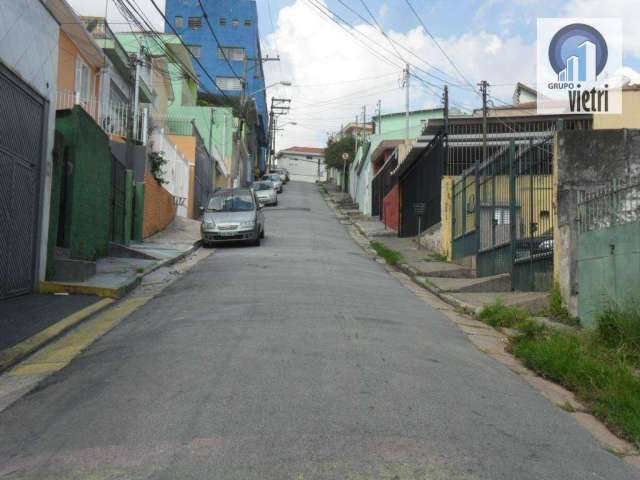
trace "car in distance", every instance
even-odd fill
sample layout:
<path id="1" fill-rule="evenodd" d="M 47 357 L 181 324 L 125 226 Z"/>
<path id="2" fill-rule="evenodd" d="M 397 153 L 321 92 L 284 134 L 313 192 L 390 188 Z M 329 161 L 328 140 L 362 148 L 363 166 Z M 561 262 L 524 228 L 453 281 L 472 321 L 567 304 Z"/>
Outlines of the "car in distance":
<path id="1" fill-rule="evenodd" d="M 270 170 L 270 173 L 276 173 L 281 176 L 280 177 L 280 178 L 283 183 L 284 184 L 288 182 L 289 180 L 288 176 L 288 172 L 283 168 L 275 168 Z"/>
<path id="2" fill-rule="evenodd" d="M 279 174 L 275 173 L 267 173 L 269 174 L 265 174 L 262 178 L 263 181 L 267 180 L 272 182 L 274 186 L 274 188 L 278 193 L 282 193 L 283 189 L 283 183 L 281 179 Z"/>
<path id="3" fill-rule="evenodd" d="M 264 181 L 260 181 L 252 183 L 252 189 L 254 190 L 256 197 L 260 203 L 269 206 L 273 205 L 274 206 L 278 205 L 277 193 L 272 182 L 269 180 Z"/>
<path id="4" fill-rule="evenodd" d="M 218 189 L 210 198 L 206 207 L 201 207 L 203 214 L 201 229 L 202 242 L 205 247 L 220 243 L 235 242 L 249 243 L 258 246 L 265 233 L 265 225 L 263 208 L 252 189 L 248 188 Z"/>

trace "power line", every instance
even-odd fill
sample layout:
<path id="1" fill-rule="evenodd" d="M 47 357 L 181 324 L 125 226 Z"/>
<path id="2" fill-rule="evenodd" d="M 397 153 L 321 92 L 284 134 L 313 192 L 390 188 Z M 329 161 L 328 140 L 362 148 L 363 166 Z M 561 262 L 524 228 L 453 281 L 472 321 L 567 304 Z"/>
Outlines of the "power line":
<path id="1" fill-rule="evenodd" d="M 176 36 L 192 58 L 193 58 L 205 74 L 211 81 L 216 88 L 227 101 L 231 101 L 231 98 L 227 96 L 223 90 L 218 86 L 215 80 L 208 71 L 202 64 L 200 61 L 193 53 L 184 42 L 173 26 L 168 20 L 163 12 L 158 6 L 155 0 L 150 0 L 151 4 L 153 5 L 156 10 L 161 16 L 165 22 Z"/>
<path id="2" fill-rule="evenodd" d="M 221 52 L 224 59 L 227 64 L 236 78 L 241 79 L 241 78 L 235 71 L 231 63 L 228 58 L 224 49 L 220 43 L 209 20 L 208 15 L 202 3 L 202 0 L 198 0 L 199 5 L 204 17 L 206 23 L 213 37 L 220 52 Z"/>

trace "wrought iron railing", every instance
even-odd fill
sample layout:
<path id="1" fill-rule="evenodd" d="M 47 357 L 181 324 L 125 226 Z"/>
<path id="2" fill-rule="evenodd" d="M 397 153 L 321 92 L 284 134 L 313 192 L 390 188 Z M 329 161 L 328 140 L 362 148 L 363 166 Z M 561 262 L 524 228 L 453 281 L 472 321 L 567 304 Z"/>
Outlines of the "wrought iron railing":
<path id="1" fill-rule="evenodd" d="M 630 176 L 625 178 L 615 179 L 609 184 L 597 190 L 590 192 L 578 191 L 578 223 L 580 232 L 584 232 L 609 228 L 617 225 L 640 222 L 640 176 Z"/>

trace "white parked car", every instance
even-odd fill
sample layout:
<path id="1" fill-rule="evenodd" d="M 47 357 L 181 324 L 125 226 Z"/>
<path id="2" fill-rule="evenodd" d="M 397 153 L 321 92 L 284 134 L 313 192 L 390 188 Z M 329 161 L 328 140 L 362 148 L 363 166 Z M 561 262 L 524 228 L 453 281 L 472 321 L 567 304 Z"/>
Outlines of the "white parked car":
<path id="1" fill-rule="evenodd" d="M 251 187 L 254 191 L 258 201 L 264 205 L 271 206 L 277 206 L 278 202 L 276 188 L 275 190 L 273 182 L 268 180 L 264 181 L 254 182 Z"/>

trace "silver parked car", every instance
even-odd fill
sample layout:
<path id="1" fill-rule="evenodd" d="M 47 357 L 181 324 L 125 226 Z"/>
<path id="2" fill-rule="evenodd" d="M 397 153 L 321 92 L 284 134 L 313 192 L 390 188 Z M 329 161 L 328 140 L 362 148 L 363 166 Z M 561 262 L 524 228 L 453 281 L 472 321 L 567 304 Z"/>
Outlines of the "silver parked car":
<path id="1" fill-rule="evenodd" d="M 288 182 L 288 176 L 286 170 L 283 168 L 274 168 L 276 169 L 271 169 L 269 173 L 276 173 L 281 176 L 280 177 L 281 181 L 285 184 Z"/>
<path id="2" fill-rule="evenodd" d="M 270 174 L 265 174 L 262 178 L 263 181 L 267 180 L 272 182 L 274 184 L 274 188 L 278 193 L 282 193 L 283 189 L 283 183 L 281 179 L 279 174 L 275 173 L 268 173 Z"/>
<path id="3" fill-rule="evenodd" d="M 265 236 L 265 226 L 263 208 L 257 199 L 253 190 L 249 188 L 238 188 L 234 189 L 224 189 L 216 191 L 210 199 L 206 209 L 202 209 L 203 215 L 201 230 L 203 245 L 208 246 L 218 243 L 237 241 L 250 243 L 256 246 L 260 245 L 260 240 Z"/>
<path id="4" fill-rule="evenodd" d="M 265 205 L 272 206 L 270 205 L 277 206 L 278 204 L 277 193 L 272 182 L 270 181 L 261 181 L 259 182 L 255 182 L 251 185 L 259 202 Z"/>

